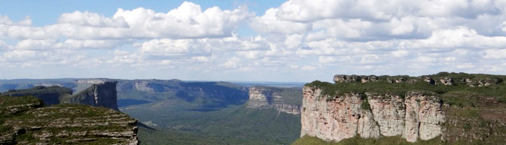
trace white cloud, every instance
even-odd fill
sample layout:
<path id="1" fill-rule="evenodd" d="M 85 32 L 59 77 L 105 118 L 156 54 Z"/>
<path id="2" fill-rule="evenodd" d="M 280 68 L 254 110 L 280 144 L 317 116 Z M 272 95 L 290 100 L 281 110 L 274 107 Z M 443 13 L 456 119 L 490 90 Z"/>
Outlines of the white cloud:
<path id="1" fill-rule="evenodd" d="M 30 17 L 15 22 L 6 16 L 0 16 L 0 62 L 1 66 L 20 66 L 29 67 L 58 65 L 94 68 L 102 67 L 105 72 L 110 70 L 111 65 L 114 69 L 135 70 L 134 74 L 147 70 L 158 70 L 169 74 L 157 75 L 178 77 L 178 73 L 190 78 L 197 76 L 204 78 L 223 79 L 235 76 L 237 80 L 244 79 L 243 75 L 249 75 L 251 79 L 288 79 L 295 78 L 305 81 L 324 78 L 326 80 L 335 73 L 364 74 L 405 74 L 418 75 L 443 71 L 458 71 L 482 73 L 504 73 L 506 69 L 499 64 L 506 64 L 506 1 L 498 0 L 457 0 L 453 1 L 437 0 L 406 1 L 396 0 L 387 1 L 375 0 L 337 0 L 333 1 L 315 0 L 290 0 L 279 6 L 273 6 L 262 15 L 257 16 L 245 7 L 228 10 L 212 7 L 204 10 L 197 4 L 185 2 L 178 7 L 167 12 L 158 12 L 147 8 L 125 9 L 119 8 L 112 17 L 90 11 L 77 11 L 61 14 L 57 23 L 44 26 L 33 26 Z M 250 34 L 248 29 L 256 31 Z M 298 74 L 295 70 L 303 71 Z"/>
<path id="2" fill-rule="evenodd" d="M 149 9 L 141 8 L 130 10 L 126 10 L 119 8 L 113 17 L 105 17 L 101 14 L 86 11 L 84 12 L 76 11 L 72 13 L 63 13 L 58 20 L 58 24 L 41 27 L 28 26 L 19 24 L 29 24 L 30 19 L 16 23 L 4 16 L 0 16 L 0 32 L 1 36 L 19 39 L 41 39 L 65 37 L 71 39 L 115 39 L 138 38 L 171 38 L 175 39 L 184 38 L 193 38 L 222 37 L 231 36 L 233 31 L 238 27 L 236 26 L 254 15 L 248 11 L 246 7 L 242 7 L 232 10 L 222 10 L 217 7 L 212 7 L 203 11 L 199 5 L 189 2 L 184 2 L 181 6 L 166 13 L 160 13 Z"/>
<path id="3" fill-rule="evenodd" d="M 356 0 L 336 0 L 332 1 L 320 0 L 289 0 L 281 5 L 277 14 L 277 16 L 285 20 L 296 21 L 310 22 L 325 19 L 333 19 L 338 18 L 353 19 L 357 18 L 369 20 L 389 20 L 395 17 L 402 17 L 408 15 L 436 17 L 454 17 L 473 18 L 485 14 L 494 15 L 499 14 L 505 7 L 498 7 L 498 2 L 493 0 L 473 0 L 475 1 L 461 0 L 448 1 L 444 0 L 424 0 L 414 1 L 392 0 L 387 2 L 378 0 L 354 1 Z"/>
<path id="4" fill-rule="evenodd" d="M 211 52 L 211 47 L 207 44 L 206 40 L 198 39 L 197 40 L 191 39 L 181 39 L 177 40 L 167 39 L 155 39 L 143 43 L 139 49 L 139 52 L 142 54 L 154 57 L 171 57 L 169 56 L 177 57 L 191 55 L 189 56 L 209 55 Z"/>
<path id="5" fill-rule="evenodd" d="M 272 8 L 267 10 L 263 16 L 253 18 L 250 24 L 252 28 L 259 32 L 264 33 L 271 33 L 292 34 L 297 33 L 299 34 L 307 32 L 311 30 L 311 24 L 305 23 L 292 22 L 290 21 L 281 20 L 277 17 L 276 16 L 277 11 L 278 13 L 278 9 L 277 9 Z"/>
<path id="6" fill-rule="evenodd" d="M 486 55 L 482 57 L 484 58 L 487 59 L 506 59 L 506 49 L 489 49 L 491 50 L 487 50 L 485 51 Z"/>
<path id="7" fill-rule="evenodd" d="M 86 26 L 99 27 L 117 27 L 121 28 L 128 27 L 128 25 L 125 20 L 121 17 L 113 18 L 108 18 L 103 16 L 96 13 L 86 11 L 82 12 L 78 11 L 76 11 L 72 13 L 66 13 L 62 14 L 58 20 L 59 23 L 66 23 L 76 25 Z"/>
<path id="8" fill-rule="evenodd" d="M 33 50 L 41 50 L 62 49 L 98 49 L 113 48 L 119 45 L 124 43 L 124 41 L 118 40 L 82 40 L 68 39 L 62 42 L 58 42 L 57 40 L 51 40 L 49 39 L 41 40 L 25 39 L 27 40 L 22 40 L 18 42 L 14 48 L 16 49 Z"/>
<path id="9" fill-rule="evenodd" d="M 114 14 L 113 18 L 117 19 L 124 18 L 130 27 L 131 33 L 143 33 L 138 37 L 152 37 L 181 38 L 194 38 L 230 36 L 232 32 L 237 26 L 241 22 L 248 19 L 253 16 L 244 6 L 233 10 L 222 10 L 217 7 L 212 7 L 204 11 L 202 11 L 199 5 L 189 2 L 184 2 L 181 6 L 166 13 L 157 13 L 149 9 L 139 8 L 132 10 L 126 10 L 120 9 Z"/>
<path id="10" fill-rule="evenodd" d="M 316 67 L 308 65 L 304 65 L 306 66 L 301 67 L 301 70 L 307 71 L 311 71 L 316 69 Z"/>
<path id="11" fill-rule="evenodd" d="M 224 63 L 221 65 L 225 67 L 228 68 L 238 68 L 240 66 L 240 62 L 239 58 L 235 57 L 229 59 Z"/>

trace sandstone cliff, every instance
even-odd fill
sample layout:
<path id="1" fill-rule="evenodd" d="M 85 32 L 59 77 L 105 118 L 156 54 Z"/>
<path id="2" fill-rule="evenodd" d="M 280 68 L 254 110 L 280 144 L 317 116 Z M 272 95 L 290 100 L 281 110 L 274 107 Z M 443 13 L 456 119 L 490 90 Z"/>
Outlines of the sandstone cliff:
<path id="1" fill-rule="evenodd" d="M 295 115 L 300 113 L 300 101 L 296 101 L 301 99 L 301 95 L 300 89 L 296 88 L 282 88 L 266 87 L 262 87 L 256 86 L 258 87 L 249 87 L 249 100 L 247 103 L 247 108 L 262 109 L 275 108 L 278 112 L 282 112 Z"/>
<path id="2" fill-rule="evenodd" d="M 427 140 L 441 135 L 441 126 L 444 122 L 444 115 L 441 109 L 441 105 L 435 96 L 426 94 L 419 92 L 408 92 L 404 101 L 400 96 L 387 94 L 365 93 L 366 94 L 349 93 L 339 96 L 332 100 L 326 100 L 332 96 L 323 95 L 320 89 L 313 87 L 304 87 L 303 91 L 304 93 L 303 100 L 301 125 L 302 124 L 301 136 L 307 135 L 317 137 L 329 141 L 339 141 L 343 139 L 359 136 L 363 138 L 378 138 L 381 136 L 401 136 L 410 142 L 416 142 L 418 139 Z"/>
<path id="3" fill-rule="evenodd" d="M 116 87 L 117 81 L 112 81 L 92 80 L 88 80 L 84 82 L 81 83 L 84 84 L 91 84 L 91 86 L 84 90 L 72 96 L 62 98 L 61 103 L 71 103 L 84 104 L 94 106 L 111 108 L 117 110 L 118 110 L 117 101 L 117 94 Z"/>
<path id="4" fill-rule="evenodd" d="M 42 107 L 42 101 L 33 97 L 0 97 L 0 144 L 138 144 L 137 133 L 136 120 L 131 118 L 125 114 L 111 109 L 99 107 L 94 107 L 77 104 L 69 104 L 55 105 L 48 107 Z"/>
<path id="5" fill-rule="evenodd" d="M 305 85 L 303 89 L 303 98 L 301 116 L 301 136 L 317 137 L 326 141 L 340 141 L 350 138 L 370 138 L 380 140 L 384 137 L 399 137 L 408 142 L 415 142 L 421 140 L 439 140 L 441 144 L 501 144 L 506 142 L 506 114 L 506 85 L 503 81 L 506 76 L 478 74 L 452 73 L 439 73 L 439 74 L 416 77 L 402 76 L 374 76 L 340 75 L 334 76 L 335 84 L 317 81 Z"/>

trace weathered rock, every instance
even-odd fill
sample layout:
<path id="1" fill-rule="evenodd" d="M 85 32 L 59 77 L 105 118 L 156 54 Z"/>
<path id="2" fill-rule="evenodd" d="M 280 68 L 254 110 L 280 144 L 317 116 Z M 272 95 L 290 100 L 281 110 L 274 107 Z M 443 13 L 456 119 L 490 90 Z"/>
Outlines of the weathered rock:
<path id="1" fill-rule="evenodd" d="M 440 83 L 444 85 L 449 86 L 454 85 L 454 80 L 450 77 L 444 77 L 440 79 Z"/>
<path id="2" fill-rule="evenodd" d="M 405 106 L 403 100 L 400 96 L 392 95 L 388 94 L 382 95 L 372 93 L 368 93 L 369 99 L 368 101 L 371 107 L 372 114 L 374 114 L 374 120 L 377 121 L 380 128 L 380 134 L 383 136 L 395 136 L 402 135 L 402 131 L 404 130 L 405 118 Z"/>
<path id="3" fill-rule="evenodd" d="M 442 105 L 439 101 L 434 95 L 427 95 L 420 92 L 409 92 L 406 96 L 405 100 L 406 110 L 406 117 L 405 119 L 406 123 L 404 132 L 403 136 L 407 141 L 411 142 L 415 142 L 419 138 L 423 140 L 428 140 L 438 136 L 442 134 L 442 125 L 445 121 L 444 120 L 444 114 L 441 109 Z"/>
<path id="4" fill-rule="evenodd" d="M 435 81 L 430 77 L 423 77 L 424 81 L 428 83 L 428 84 L 435 85 Z"/>
<path id="5" fill-rule="evenodd" d="M 341 96 L 337 96 L 333 99 L 327 100 L 327 98 L 334 98 L 322 94 L 319 88 L 307 86 L 303 88 L 303 102 L 301 116 L 301 136 L 307 135 L 320 138 L 326 141 L 340 141 L 344 139 L 354 137 L 358 135 L 364 138 L 377 138 L 381 136 L 401 136 L 410 142 L 414 142 L 419 138 L 423 140 L 427 140 L 441 135 L 441 126 L 444 121 L 444 115 L 441 109 L 441 104 L 434 96 L 428 95 L 418 92 L 408 92 L 405 102 L 400 96 L 394 95 L 370 93 L 365 93 L 365 98 L 358 94 L 354 93 L 346 93 Z M 362 106 L 370 106 L 370 110 Z"/>
<path id="6" fill-rule="evenodd" d="M 284 90 L 282 89 L 284 88 L 262 87 L 250 87 L 249 90 L 249 101 L 248 101 L 246 106 L 247 108 L 258 109 L 264 109 L 273 108 L 280 112 L 282 112 L 297 115 L 295 114 L 300 114 L 300 104 L 296 103 L 288 103 L 284 101 L 287 99 L 299 99 L 299 97 L 297 96 L 283 96 L 279 93 Z M 286 88 L 286 89 L 299 92 L 301 90 L 290 88 Z"/>
<path id="7" fill-rule="evenodd" d="M 0 124 L 0 144 L 67 144 L 71 143 L 88 144 L 138 144 L 136 120 L 123 113 L 107 108 L 90 106 L 77 104 L 72 104 L 56 105 L 48 107 L 42 107 L 40 100 L 29 97 L 0 97 Z M 18 112 L 14 114 L 4 112 Z M 11 110 L 22 110 L 20 112 Z"/>
<path id="8" fill-rule="evenodd" d="M 361 80 L 361 76 L 353 75 L 335 75 L 334 77 L 334 81 L 337 82 L 360 82 Z"/>
<path id="9" fill-rule="evenodd" d="M 68 97 L 62 98 L 61 103 L 71 103 L 84 104 L 94 106 L 111 108 L 117 110 L 118 110 L 117 101 L 117 94 L 116 87 L 117 81 L 107 81 L 97 80 L 93 80 L 91 81 L 87 81 L 82 83 L 96 83 L 98 84 L 93 84 L 88 88 L 70 97 Z"/>

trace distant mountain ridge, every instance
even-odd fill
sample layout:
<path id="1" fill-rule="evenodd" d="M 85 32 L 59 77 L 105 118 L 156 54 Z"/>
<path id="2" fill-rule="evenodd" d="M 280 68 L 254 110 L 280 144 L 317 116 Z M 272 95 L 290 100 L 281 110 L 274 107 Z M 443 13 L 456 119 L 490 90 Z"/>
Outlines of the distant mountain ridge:
<path id="1" fill-rule="evenodd" d="M 63 87 L 57 84 L 52 84 L 56 86 L 36 86 L 28 89 L 14 90 L 10 89 L 9 91 L 2 93 L 0 95 L 9 96 L 34 96 L 39 98 L 43 100 L 46 106 L 54 105 L 59 104 L 66 104 L 70 103 L 77 104 L 84 104 L 94 106 L 111 108 L 112 109 L 118 110 L 117 101 L 117 94 L 116 87 L 117 81 L 103 80 L 77 80 L 77 86 L 84 86 L 87 88 L 74 94 L 73 93 L 72 89 Z"/>

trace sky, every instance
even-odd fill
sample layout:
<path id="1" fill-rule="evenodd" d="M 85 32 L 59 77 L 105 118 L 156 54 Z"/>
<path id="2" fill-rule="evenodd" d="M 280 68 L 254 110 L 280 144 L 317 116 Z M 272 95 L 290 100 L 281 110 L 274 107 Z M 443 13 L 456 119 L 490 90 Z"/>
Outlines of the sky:
<path id="1" fill-rule="evenodd" d="M 170 79 L 216 81 L 261 81 L 284 82 L 309 82 L 315 80 L 331 81 L 334 74 L 383 75 L 411 75 L 415 76 L 443 72 L 484 73 L 506 75 L 506 0 L 357 0 L 203 0 L 186 1 L 176 0 L 163 1 L 147 0 L 143 1 L 113 0 L 104 1 L 94 0 L 60 0 L 46 1 L 30 0 L 18 1 L 0 0 L 0 79 L 40 78 L 105 78 L 128 79 Z"/>

